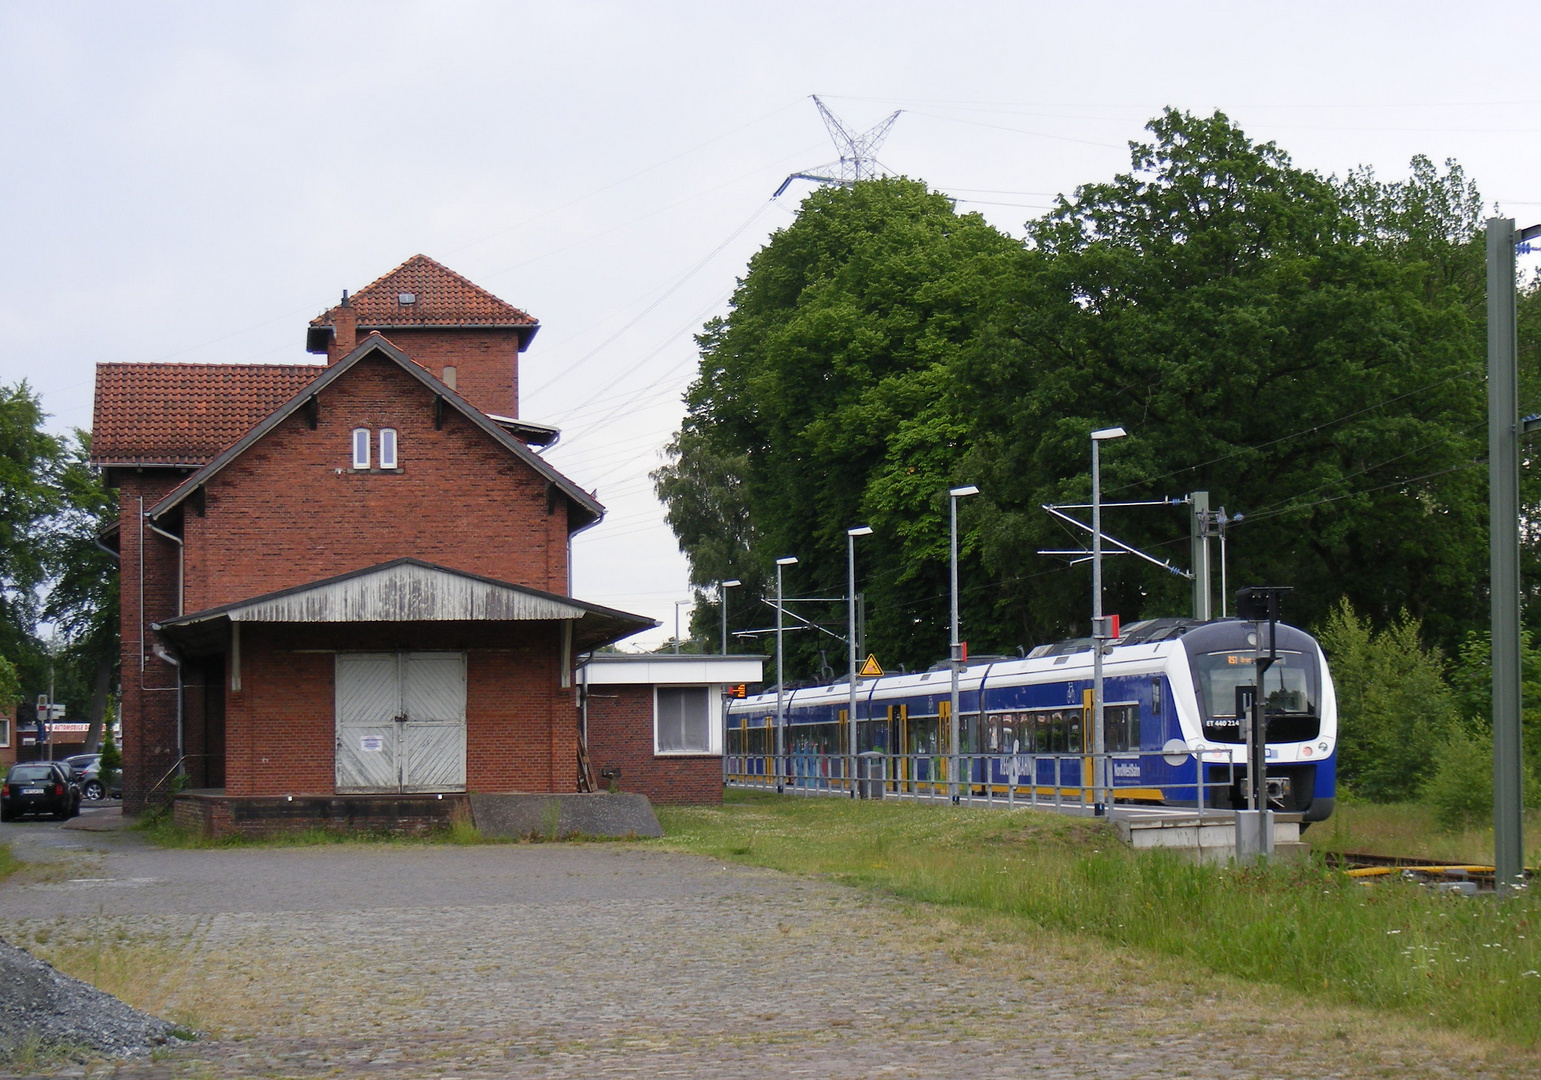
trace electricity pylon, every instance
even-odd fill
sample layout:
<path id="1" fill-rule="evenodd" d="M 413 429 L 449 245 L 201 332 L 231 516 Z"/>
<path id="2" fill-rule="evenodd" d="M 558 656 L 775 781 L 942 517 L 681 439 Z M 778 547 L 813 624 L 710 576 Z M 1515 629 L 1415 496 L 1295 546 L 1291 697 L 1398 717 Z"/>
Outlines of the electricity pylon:
<path id="1" fill-rule="evenodd" d="M 858 135 L 853 135 L 815 94 L 811 96 L 840 155 L 838 160 L 807 171 L 793 173 L 786 178 L 774 193 L 773 198 L 780 196 L 794 180 L 803 179 L 817 183 L 850 186 L 859 180 L 866 179 L 887 171 L 874 156 L 900 114 L 904 110 L 897 110 L 868 130 Z"/>

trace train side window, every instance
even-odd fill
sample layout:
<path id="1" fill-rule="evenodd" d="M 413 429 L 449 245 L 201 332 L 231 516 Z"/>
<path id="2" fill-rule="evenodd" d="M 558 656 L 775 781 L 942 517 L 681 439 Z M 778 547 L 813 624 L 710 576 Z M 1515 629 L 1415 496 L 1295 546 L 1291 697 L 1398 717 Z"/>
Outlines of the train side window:
<path id="1" fill-rule="evenodd" d="M 1108 751 L 1118 751 L 1127 749 L 1127 734 L 1124 722 L 1124 708 L 1117 706 L 1108 707 L 1104 705 L 1105 746 Z"/>
<path id="2" fill-rule="evenodd" d="M 1152 715 L 1159 724 L 1163 717 L 1163 685 L 1160 676 L 1151 679 L 1151 709 Z"/>
<path id="3" fill-rule="evenodd" d="M 1082 714 L 1080 710 L 1073 710 L 1068 713 L 1068 753 L 1082 753 Z"/>
<path id="4" fill-rule="evenodd" d="M 1137 750 L 1142 749 L 1141 724 L 1140 710 L 1137 705 L 1127 707 L 1128 749 Z"/>

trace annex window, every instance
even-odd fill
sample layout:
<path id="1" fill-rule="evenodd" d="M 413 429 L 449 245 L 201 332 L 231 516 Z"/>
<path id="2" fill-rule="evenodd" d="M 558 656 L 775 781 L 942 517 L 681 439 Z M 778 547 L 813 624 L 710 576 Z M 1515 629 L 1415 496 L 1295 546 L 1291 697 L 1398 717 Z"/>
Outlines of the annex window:
<path id="1" fill-rule="evenodd" d="M 708 687 L 692 687 L 657 687 L 655 693 L 655 752 L 659 754 L 711 754 L 711 703 Z"/>
<path id="2" fill-rule="evenodd" d="M 0 748 L 7 748 L 11 746 L 11 720 L 6 717 L 0 717 Z"/>
<path id="3" fill-rule="evenodd" d="M 397 454 L 397 430 L 390 428 L 384 428 L 379 431 L 379 468 L 384 469 L 394 469 L 398 467 Z"/>
<path id="4" fill-rule="evenodd" d="M 370 431 L 366 428 L 357 428 L 352 431 L 352 468 L 360 470 L 366 470 L 370 468 L 371 461 L 370 446 Z"/>

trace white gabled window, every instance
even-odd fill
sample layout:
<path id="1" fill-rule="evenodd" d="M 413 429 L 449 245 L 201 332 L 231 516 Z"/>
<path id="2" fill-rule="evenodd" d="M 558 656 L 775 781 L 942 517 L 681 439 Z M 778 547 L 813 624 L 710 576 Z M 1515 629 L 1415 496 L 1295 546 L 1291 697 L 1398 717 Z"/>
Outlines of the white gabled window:
<path id="1" fill-rule="evenodd" d="M 370 431 L 366 428 L 355 428 L 352 433 L 352 468 L 359 470 L 366 470 L 370 468 Z"/>
<path id="2" fill-rule="evenodd" d="M 655 689 L 655 754 L 708 754 L 713 752 L 711 735 L 712 717 L 711 700 L 708 688 L 703 686 L 673 687 L 660 687 Z"/>
<path id="3" fill-rule="evenodd" d="M 384 469 L 394 469 L 398 468 L 397 451 L 397 429 L 383 428 L 379 432 L 379 468 Z"/>

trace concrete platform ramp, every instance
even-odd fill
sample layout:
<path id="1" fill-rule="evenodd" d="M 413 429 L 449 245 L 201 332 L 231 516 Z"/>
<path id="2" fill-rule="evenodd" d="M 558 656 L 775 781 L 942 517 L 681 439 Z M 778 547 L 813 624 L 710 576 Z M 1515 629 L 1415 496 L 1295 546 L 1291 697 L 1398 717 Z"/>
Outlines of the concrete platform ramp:
<path id="1" fill-rule="evenodd" d="M 632 793 L 596 793 L 592 794 L 473 794 L 469 795 L 474 825 L 486 836 L 492 838 L 514 838 L 537 837 L 554 840 L 577 836 L 606 837 L 661 837 L 663 832 L 649 801 L 644 795 Z"/>

